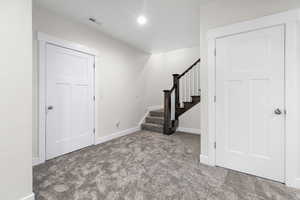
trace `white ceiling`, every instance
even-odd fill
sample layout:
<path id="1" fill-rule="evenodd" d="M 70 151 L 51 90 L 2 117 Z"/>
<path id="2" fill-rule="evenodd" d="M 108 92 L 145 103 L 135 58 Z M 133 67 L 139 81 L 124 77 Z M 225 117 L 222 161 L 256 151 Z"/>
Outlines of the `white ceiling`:
<path id="1" fill-rule="evenodd" d="M 147 52 L 157 53 L 171 50 L 199 45 L 200 25 L 200 3 L 207 0 L 87 0 L 35 0 L 38 5 L 71 18 L 75 20 L 89 25 L 118 39 Z M 144 14 L 148 19 L 148 24 L 142 27 L 136 23 L 136 19 L 140 14 Z M 96 26 L 87 20 L 92 16 L 103 24 L 100 26 Z"/>

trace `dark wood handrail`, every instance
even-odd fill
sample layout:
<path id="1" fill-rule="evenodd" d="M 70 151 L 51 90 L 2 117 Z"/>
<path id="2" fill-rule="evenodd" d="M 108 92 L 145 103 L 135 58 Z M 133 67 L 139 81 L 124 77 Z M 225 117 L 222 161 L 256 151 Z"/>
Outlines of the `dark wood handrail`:
<path id="1" fill-rule="evenodd" d="M 164 134 L 171 134 L 175 131 L 179 124 L 178 125 L 179 120 L 178 119 L 180 115 L 181 114 L 182 114 L 180 106 L 180 78 L 181 78 L 191 70 L 199 63 L 201 59 L 199 58 L 198 60 L 193 63 L 190 67 L 181 74 L 173 74 L 173 85 L 171 89 L 169 90 L 164 90 Z M 175 97 L 175 119 L 171 119 L 171 95 L 174 91 Z"/>
<path id="2" fill-rule="evenodd" d="M 175 89 L 176 88 L 174 84 L 170 91 L 171 94 Z"/>
<path id="3" fill-rule="evenodd" d="M 178 80 L 181 78 L 187 73 L 195 66 L 201 61 L 200 57 L 195 63 L 194 61 L 194 65 L 193 63 L 187 70 L 185 70 L 182 74 L 178 75 Z M 173 83 L 173 87 L 169 90 L 169 92 L 173 92 L 173 91 L 176 87 Z M 168 91 L 167 89 L 166 91 Z"/>
<path id="4" fill-rule="evenodd" d="M 192 65 L 180 75 L 179 75 L 178 79 L 179 79 L 185 75 L 187 73 L 195 66 L 202 60 L 200 58 Z"/>
<path id="5" fill-rule="evenodd" d="M 168 92 L 171 93 L 176 89 L 176 85 L 172 85 L 174 86 L 169 90 L 164 90 L 164 92 Z"/>

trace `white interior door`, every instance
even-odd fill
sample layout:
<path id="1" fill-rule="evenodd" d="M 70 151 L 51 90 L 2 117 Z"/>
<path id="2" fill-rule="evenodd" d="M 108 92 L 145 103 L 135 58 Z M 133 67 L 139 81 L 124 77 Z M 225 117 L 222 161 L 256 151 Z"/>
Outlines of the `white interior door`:
<path id="1" fill-rule="evenodd" d="M 284 110 L 284 37 L 285 31 L 284 26 L 278 26 L 267 28 L 220 38 L 216 40 L 216 93 L 217 97 L 216 106 L 216 140 L 217 144 L 216 155 L 216 164 L 220 166 L 274 180 L 284 182 L 284 125 L 285 121 Z"/>
<path id="2" fill-rule="evenodd" d="M 46 101 L 47 105 L 46 126 L 46 159 L 50 159 L 79 149 L 93 144 L 94 114 L 94 58 L 93 56 L 76 51 L 49 44 L 46 45 L 46 75 L 47 79 L 46 86 Z"/>

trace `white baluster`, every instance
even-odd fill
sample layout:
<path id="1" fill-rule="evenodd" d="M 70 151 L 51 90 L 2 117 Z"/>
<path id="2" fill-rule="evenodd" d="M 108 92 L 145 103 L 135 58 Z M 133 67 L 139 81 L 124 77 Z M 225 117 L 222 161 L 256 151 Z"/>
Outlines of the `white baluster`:
<path id="1" fill-rule="evenodd" d="M 181 91 L 182 87 L 181 82 L 182 82 L 180 78 L 179 80 L 179 104 L 181 102 L 182 96 L 182 89 Z"/>
<path id="2" fill-rule="evenodd" d="M 182 77 L 180 80 L 180 106 L 182 106 L 182 102 L 184 101 L 184 80 Z"/>
<path id="3" fill-rule="evenodd" d="M 194 82 L 195 86 L 195 95 L 198 95 L 198 67 L 196 64 L 195 69 L 195 84 Z"/>
<path id="4" fill-rule="evenodd" d="M 194 90 L 193 92 L 194 89 L 194 75 L 193 70 L 195 69 L 192 69 L 191 72 L 191 90 L 190 88 L 191 92 L 190 96 L 194 96 L 193 95 Z M 190 98 L 190 100 L 191 100 L 191 99 Z"/>
<path id="5" fill-rule="evenodd" d="M 197 76 L 197 66 L 196 64 L 194 71 L 194 78 L 195 76 L 194 84 L 195 88 L 194 89 L 194 95 L 195 95 L 199 94 L 197 92 L 198 89 L 197 84 L 198 77 Z"/>
<path id="6" fill-rule="evenodd" d="M 189 92 L 188 101 L 192 100 L 191 99 L 191 90 L 192 92 L 191 87 L 191 82 L 192 78 L 191 73 L 192 75 L 191 71 L 188 72 L 189 76 Z"/>
<path id="7" fill-rule="evenodd" d="M 198 84 L 197 82 L 198 86 L 198 95 L 202 94 L 201 93 L 201 89 L 200 78 L 201 80 L 200 71 L 200 63 L 196 66 L 198 66 Z"/>
<path id="8" fill-rule="evenodd" d="M 191 101 L 191 97 L 193 93 L 193 72 L 194 71 L 190 70 L 190 96 L 189 101 Z"/>
<path id="9" fill-rule="evenodd" d="M 185 103 L 188 99 L 188 76 L 186 75 L 188 75 L 186 72 L 185 77 L 186 86 L 185 84 L 186 87 L 185 88 L 186 93 L 185 98 Z"/>
<path id="10" fill-rule="evenodd" d="M 195 78 L 196 76 L 195 81 L 195 95 L 198 95 L 198 65 L 196 65 L 195 68 Z"/>
<path id="11" fill-rule="evenodd" d="M 188 102 L 190 100 L 191 88 L 191 75 L 190 70 L 187 74 L 188 78 Z"/>
<path id="12" fill-rule="evenodd" d="M 185 101 L 188 101 L 188 89 L 189 91 L 188 84 L 188 74 L 189 73 L 185 74 L 185 78 L 186 82 L 185 80 L 186 84 L 185 91 L 186 89 L 185 97 Z"/>

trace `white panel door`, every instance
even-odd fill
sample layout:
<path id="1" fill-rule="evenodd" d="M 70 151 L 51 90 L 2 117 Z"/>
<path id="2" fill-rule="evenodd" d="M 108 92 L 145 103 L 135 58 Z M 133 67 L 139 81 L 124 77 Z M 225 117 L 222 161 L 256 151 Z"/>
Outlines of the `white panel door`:
<path id="1" fill-rule="evenodd" d="M 47 112 L 46 119 L 46 159 L 50 159 L 88 146 L 93 144 L 94 114 L 94 102 L 93 98 L 94 94 L 94 71 L 93 67 L 94 61 L 94 57 L 83 53 L 49 44 L 46 45 L 46 78 L 47 76 L 46 89 Z"/>
<path id="2" fill-rule="evenodd" d="M 220 38 L 216 40 L 216 94 L 217 98 L 216 105 L 216 140 L 217 144 L 216 155 L 216 165 L 274 180 L 284 182 L 284 124 L 285 122 L 284 109 L 284 35 L 285 31 L 284 26 L 277 26 L 275 27 L 267 28 Z"/>

